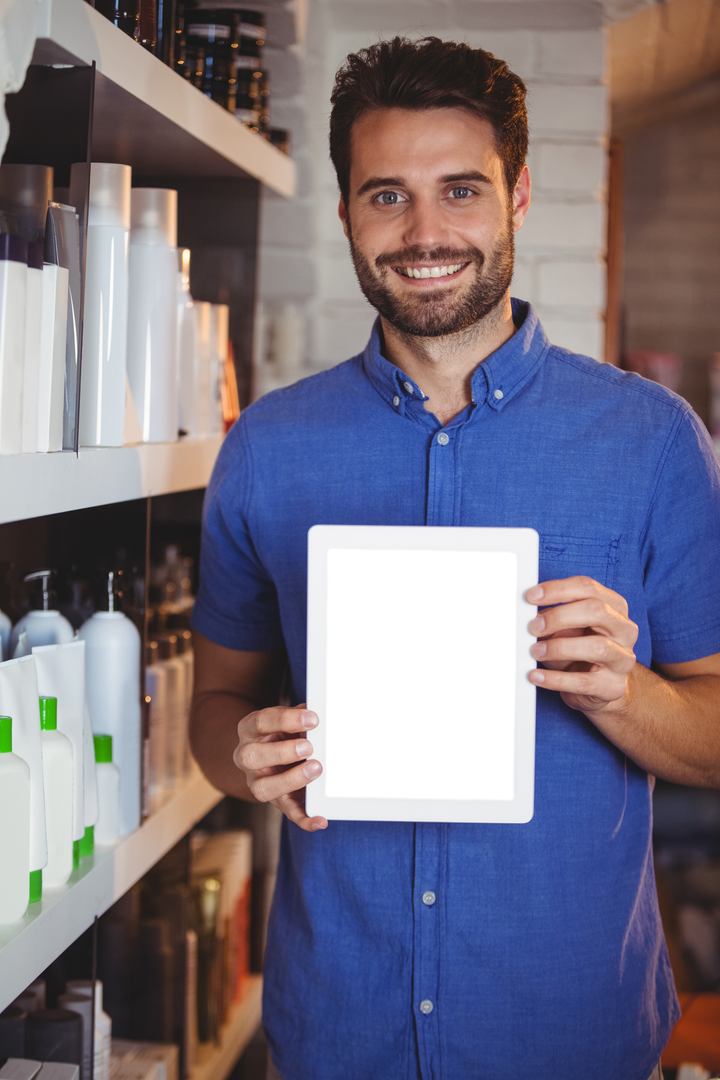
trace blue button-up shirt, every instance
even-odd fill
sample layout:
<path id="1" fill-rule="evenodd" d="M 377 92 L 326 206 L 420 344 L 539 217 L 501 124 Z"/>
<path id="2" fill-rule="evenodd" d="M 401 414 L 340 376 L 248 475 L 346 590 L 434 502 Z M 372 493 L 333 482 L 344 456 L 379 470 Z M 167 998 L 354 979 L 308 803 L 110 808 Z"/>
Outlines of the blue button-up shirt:
<path id="1" fill-rule="evenodd" d="M 539 689 L 537 703 L 535 817 L 525 825 L 414 824 L 331 822 L 327 830 L 310 835 L 285 821 L 266 959 L 264 1020 L 275 1062 L 285 1080 L 572 1080 L 647 1080 L 679 1014 L 657 906 L 652 859 L 652 780 L 556 693 Z M 202 635 L 237 650 L 288 649 L 296 701 L 305 696 L 307 530 L 314 524 L 530 526 L 540 533 L 540 581 L 584 573 L 622 594 L 640 631 L 636 651 L 640 664 L 687 661 L 720 652 L 720 476 L 708 435 L 685 401 L 648 381 L 550 345 L 530 305 L 514 302 L 515 335 L 479 366 L 472 379 L 472 404 L 444 428 L 425 407 L 421 387 L 383 357 L 377 327 L 361 356 L 266 397 L 245 411 L 225 441 L 206 499 L 200 589 L 193 622 Z M 437 716 L 438 753 L 453 753 L 452 717 Z M 358 750 L 370 770 L 383 745 L 365 745 L 358 730 Z M 398 680 L 422 680 L 422 670 L 397 670 Z M 422 582 L 398 579 L 397 591 L 422 589 Z"/>

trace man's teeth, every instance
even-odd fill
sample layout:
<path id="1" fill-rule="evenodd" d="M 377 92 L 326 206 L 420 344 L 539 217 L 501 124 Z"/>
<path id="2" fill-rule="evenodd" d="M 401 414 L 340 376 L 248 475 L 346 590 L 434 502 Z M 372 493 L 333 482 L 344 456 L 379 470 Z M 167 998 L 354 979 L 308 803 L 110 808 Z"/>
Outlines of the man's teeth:
<path id="1" fill-rule="evenodd" d="M 405 276 L 418 279 L 437 278 L 456 273 L 462 268 L 463 264 L 453 264 L 455 265 L 443 266 L 424 267 L 420 268 L 405 267 L 403 272 Z"/>

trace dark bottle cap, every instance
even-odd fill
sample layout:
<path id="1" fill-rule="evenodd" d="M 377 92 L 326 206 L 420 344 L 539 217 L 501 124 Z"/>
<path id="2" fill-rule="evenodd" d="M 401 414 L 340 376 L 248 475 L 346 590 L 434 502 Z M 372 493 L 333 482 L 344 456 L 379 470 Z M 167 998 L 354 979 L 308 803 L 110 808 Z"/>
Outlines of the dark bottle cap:
<path id="1" fill-rule="evenodd" d="M 2 233 L 0 236 L 0 261 L 9 261 L 21 263 L 27 265 L 28 261 L 28 241 L 21 236 Z"/>

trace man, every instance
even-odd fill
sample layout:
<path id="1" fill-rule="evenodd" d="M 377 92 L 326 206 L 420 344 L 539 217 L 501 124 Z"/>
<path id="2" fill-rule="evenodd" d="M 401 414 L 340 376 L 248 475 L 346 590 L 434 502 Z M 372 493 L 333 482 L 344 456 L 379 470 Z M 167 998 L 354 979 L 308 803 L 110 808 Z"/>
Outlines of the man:
<path id="1" fill-rule="evenodd" d="M 514 235 L 530 205 L 524 85 L 504 64 L 483 51 L 434 39 L 384 42 L 347 59 L 332 94 L 331 151 L 341 190 L 340 212 L 361 287 L 380 315 L 363 355 L 267 397 L 246 411 L 225 442 L 206 500 L 200 593 L 195 610 L 197 684 L 193 725 L 193 748 L 207 776 L 231 795 L 275 803 L 286 816 L 266 961 L 264 1020 L 275 1067 L 284 1080 L 573 1080 L 643 1080 L 660 1075 L 659 1055 L 679 1014 L 654 892 L 651 839 L 653 776 L 700 786 L 720 785 L 720 477 L 706 432 L 684 401 L 647 381 L 550 346 L 530 305 L 509 299 Z M 307 736 L 323 717 L 277 704 L 287 655 L 295 702 L 305 701 L 306 531 L 315 523 L 531 526 L 541 534 L 540 584 L 527 594 L 540 611 L 531 624 L 539 668 L 529 676 L 538 688 L 535 815 L 526 826 L 328 822 L 304 814 L 304 789 L 321 771 Z M 437 753 L 463 753 L 452 744 L 452 717 L 437 716 Z M 383 749 L 357 732 L 357 747 L 369 774 Z M 422 680 L 422 670 L 397 670 L 398 680 Z M 423 589 L 422 581 L 397 580 L 398 591 Z"/>

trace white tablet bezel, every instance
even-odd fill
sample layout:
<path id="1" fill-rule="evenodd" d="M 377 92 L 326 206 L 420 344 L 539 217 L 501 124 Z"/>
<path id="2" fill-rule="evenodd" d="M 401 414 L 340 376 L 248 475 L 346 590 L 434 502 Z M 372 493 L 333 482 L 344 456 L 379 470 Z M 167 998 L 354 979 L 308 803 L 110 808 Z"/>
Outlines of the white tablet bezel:
<path id="1" fill-rule="evenodd" d="M 511 552 L 517 556 L 516 664 L 514 748 L 514 797 L 507 800 L 477 799 L 344 798 L 326 795 L 326 772 L 307 787 L 307 811 L 310 816 L 321 815 L 331 820 L 396 821 L 478 823 L 526 823 L 532 818 L 534 805 L 535 716 L 536 687 L 528 680 L 528 672 L 537 665 L 529 652 L 536 639 L 527 629 L 538 610 L 524 599 L 525 591 L 538 582 L 539 537 L 534 529 L 515 528 L 316 525 L 308 533 L 308 601 L 307 706 L 321 718 L 318 727 L 310 733 L 314 757 L 325 765 L 325 719 L 327 655 L 327 603 L 328 551 L 338 548 L 367 549 Z M 435 617 L 430 606 L 428 613 L 429 623 Z M 439 597 L 437 615 L 442 615 Z"/>

